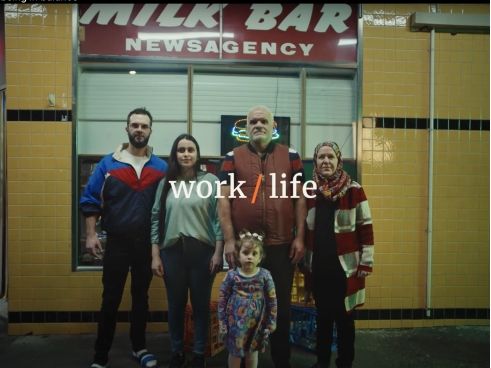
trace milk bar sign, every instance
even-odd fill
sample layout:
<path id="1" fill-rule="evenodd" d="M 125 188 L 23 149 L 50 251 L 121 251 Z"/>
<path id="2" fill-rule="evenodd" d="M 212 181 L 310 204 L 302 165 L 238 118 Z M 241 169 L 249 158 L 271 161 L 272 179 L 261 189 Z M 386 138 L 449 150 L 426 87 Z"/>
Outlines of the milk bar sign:
<path id="1" fill-rule="evenodd" d="M 79 4 L 79 55 L 147 57 L 169 59 L 236 60 L 309 63 L 356 63 L 358 6 L 345 4 L 171 4 Z"/>

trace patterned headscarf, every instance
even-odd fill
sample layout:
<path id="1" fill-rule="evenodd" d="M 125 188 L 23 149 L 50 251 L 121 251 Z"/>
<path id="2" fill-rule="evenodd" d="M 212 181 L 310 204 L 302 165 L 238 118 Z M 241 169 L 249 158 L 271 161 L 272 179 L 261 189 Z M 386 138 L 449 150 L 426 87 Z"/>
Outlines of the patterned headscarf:
<path id="1" fill-rule="evenodd" d="M 341 152 L 337 144 L 334 142 L 327 141 L 317 145 L 314 151 L 313 161 L 314 165 L 313 174 L 313 178 L 317 185 L 317 191 L 322 194 L 325 198 L 334 202 L 345 194 L 351 182 L 350 176 L 342 169 L 343 163 Z M 323 177 L 317 170 L 317 157 L 320 147 L 328 146 L 332 148 L 336 155 L 338 160 L 338 164 L 335 173 L 327 178 Z"/>

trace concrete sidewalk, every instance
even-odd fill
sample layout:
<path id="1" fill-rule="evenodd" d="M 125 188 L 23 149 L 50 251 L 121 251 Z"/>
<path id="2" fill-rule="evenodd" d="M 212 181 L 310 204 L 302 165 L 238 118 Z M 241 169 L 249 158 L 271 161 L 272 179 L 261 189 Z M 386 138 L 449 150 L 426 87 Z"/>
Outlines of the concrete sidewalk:
<path id="1" fill-rule="evenodd" d="M 395 367 L 408 368 L 482 368 L 490 366 L 489 327 L 477 326 L 460 326 L 456 327 L 435 327 L 429 328 L 358 330 L 356 337 L 356 357 L 353 368 L 391 368 Z M 94 334 L 70 335 L 10 336 L 4 334 L 0 336 L 0 368 L 32 368 L 37 367 L 88 368 L 91 362 L 95 337 Z M 128 334 L 119 333 L 116 337 L 110 356 L 110 368 L 138 368 L 138 364 L 131 359 Z M 148 333 L 148 348 L 159 358 L 159 367 L 165 368 L 170 357 L 169 338 L 167 333 Z M 293 368 L 309 368 L 315 361 L 315 356 L 311 353 L 294 347 L 291 363 Z M 227 353 L 224 351 L 208 360 L 208 368 L 225 367 Z M 273 368 L 269 354 L 260 354 L 259 368 Z"/>

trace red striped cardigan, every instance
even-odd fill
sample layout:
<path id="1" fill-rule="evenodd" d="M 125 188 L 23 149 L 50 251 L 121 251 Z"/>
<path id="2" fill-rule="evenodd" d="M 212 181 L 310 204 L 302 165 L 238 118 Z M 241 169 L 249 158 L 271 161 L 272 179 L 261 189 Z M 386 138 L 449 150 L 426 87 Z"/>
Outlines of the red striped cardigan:
<path id="1" fill-rule="evenodd" d="M 357 182 L 352 181 L 345 195 L 339 199 L 337 208 L 334 217 L 335 221 L 334 225 L 335 237 L 337 245 L 337 253 L 341 264 L 347 278 L 347 293 L 345 299 L 345 307 L 347 311 L 351 311 L 356 307 L 364 304 L 365 298 L 365 277 L 357 278 L 357 270 L 363 270 L 372 273 L 374 250 L 374 242 L 371 213 L 366 196 L 362 187 Z M 315 209 L 316 198 L 307 198 L 308 213 L 306 220 L 306 248 L 312 251 L 314 242 Z"/>

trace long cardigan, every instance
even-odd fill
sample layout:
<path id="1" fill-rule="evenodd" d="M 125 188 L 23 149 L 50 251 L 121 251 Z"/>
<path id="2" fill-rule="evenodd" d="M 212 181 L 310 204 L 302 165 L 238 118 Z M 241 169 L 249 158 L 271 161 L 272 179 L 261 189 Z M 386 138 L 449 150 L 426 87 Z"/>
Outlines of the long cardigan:
<path id="1" fill-rule="evenodd" d="M 365 298 L 365 277 L 357 277 L 357 271 L 362 270 L 372 272 L 374 249 L 374 241 L 371 214 L 367 199 L 362 187 L 357 182 L 352 181 L 345 195 L 338 200 L 338 204 L 334 217 L 334 230 L 338 257 L 347 279 L 347 290 L 344 302 L 347 311 L 351 311 L 356 307 L 364 304 Z M 308 214 L 306 220 L 306 248 L 313 251 L 316 202 L 316 197 L 307 199 Z"/>

